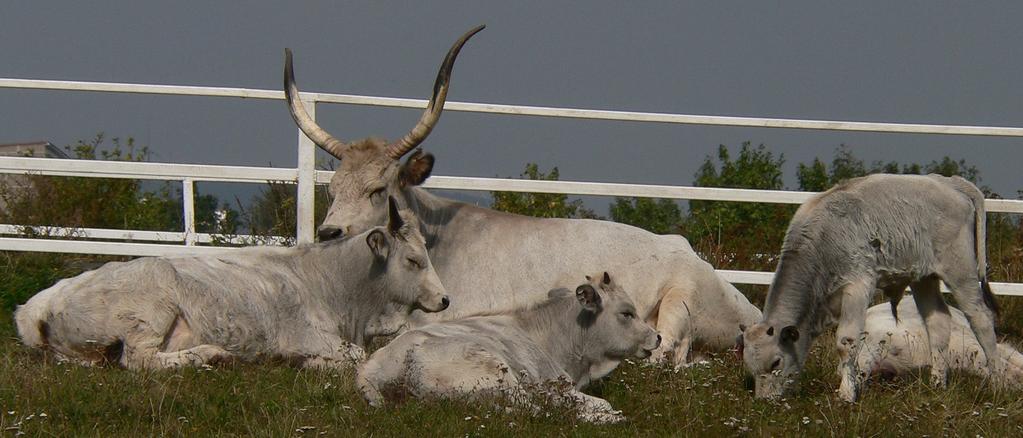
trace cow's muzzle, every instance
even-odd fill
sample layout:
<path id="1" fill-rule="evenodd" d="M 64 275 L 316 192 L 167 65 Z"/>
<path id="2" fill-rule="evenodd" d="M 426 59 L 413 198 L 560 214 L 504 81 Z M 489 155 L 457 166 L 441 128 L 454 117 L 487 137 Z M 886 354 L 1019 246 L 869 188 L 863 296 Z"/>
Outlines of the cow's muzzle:
<path id="1" fill-rule="evenodd" d="M 439 312 L 444 310 L 449 307 L 451 302 L 449 297 L 445 295 L 438 300 L 432 302 L 424 301 L 420 301 L 417 305 L 420 309 L 426 312 Z"/>
<path id="2" fill-rule="evenodd" d="M 320 227 L 317 232 L 318 237 L 320 242 L 324 242 L 336 239 L 343 237 L 344 233 L 342 229 L 338 227 L 328 226 L 325 225 Z"/>
<path id="3" fill-rule="evenodd" d="M 654 333 L 655 336 L 648 337 L 647 339 L 637 352 L 636 357 L 643 359 L 650 357 L 652 355 L 653 351 L 660 347 L 662 340 L 662 336 L 658 333 Z"/>

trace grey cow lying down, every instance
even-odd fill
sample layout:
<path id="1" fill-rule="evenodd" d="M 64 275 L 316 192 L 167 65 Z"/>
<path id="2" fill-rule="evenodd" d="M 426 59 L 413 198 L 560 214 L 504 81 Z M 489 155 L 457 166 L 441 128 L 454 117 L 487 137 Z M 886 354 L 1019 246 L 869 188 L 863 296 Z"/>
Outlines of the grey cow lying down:
<path id="1" fill-rule="evenodd" d="M 414 308 L 437 312 L 448 307 L 448 299 L 427 255 L 416 218 L 406 211 L 399 211 L 391 198 L 387 227 L 376 227 L 348 239 L 292 248 L 250 248 L 208 256 L 144 258 L 122 263 L 116 262 L 62 281 L 36 295 L 14 312 L 18 331 L 25 345 L 52 350 L 58 357 L 89 365 L 111 362 L 130 368 L 163 368 L 235 359 L 247 361 L 281 359 L 307 366 L 345 366 L 364 358 L 364 345 L 374 336 L 395 334 Z"/>
<path id="2" fill-rule="evenodd" d="M 922 369 L 931 365 L 931 358 L 926 329 L 913 297 L 909 296 L 903 299 L 897 308 L 898 321 L 893 317 L 890 304 L 879 304 L 868 309 L 865 326 L 866 339 L 858 357 L 858 369 L 868 371 L 871 376 L 892 377 Z M 947 354 L 948 368 L 986 375 L 986 357 L 963 312 L 951 307 L 951 328 Z M 991 378 L 1010 385 L 1023 386 L 1023 354 L 1007 343 L 999 343 L 997 347 L 1002 364 L 1001 373 Z"/>
<path id="3" fill-rule="evenodd" d="M 430 324 L 402 334 L 376 352 L 361 366 L 356 380 L 357 386 L 371 405 L 376 406 L 405 394 L 417 397 L 450 397 L 503 394 L 510 395 L 512 402 L 531 406 L 528 389 L 553 389 L 549 401 L 576 404 L 581 419 L 593 422 L 615 422 L 623 418 L 607 401 L 581 393 L 579 389 L 611 372 L 624 359 L 631 356 L 646 358 L 660 345 L 661 337 L 637 315 L 632 300 L 604 273 L 577 288 L 575 292 L 563 288 L 551 290 L 546 301 L 529 308 Z M 557 382 L 571 383 L 572 389 L 558 388 Z"/>

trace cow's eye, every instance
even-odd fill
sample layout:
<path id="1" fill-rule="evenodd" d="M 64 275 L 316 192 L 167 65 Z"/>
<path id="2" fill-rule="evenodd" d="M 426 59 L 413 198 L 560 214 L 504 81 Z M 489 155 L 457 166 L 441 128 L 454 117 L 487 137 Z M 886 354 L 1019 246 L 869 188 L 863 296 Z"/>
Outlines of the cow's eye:
<path id="1" fill-rule="evenodd" d="M 411 258 L 407 258 L 407 261 L 410 266 L 417 269 L 423 269 L 423 264 L 419 261 L 417 259 Z"/>
<path id="2" fill-rule="evenodd" d="M 375 204 L 379 204 L 383 199 L 384 198 L 385 188 L 379 188 L 381 189 L 374 190 L 370 195 L 371 202 Z"/>
<path id="3" fill-rule="evenodd" d="M 630 311 L 625 311 L 627 312 L 622 312 L 621 315 L 626 319 L 631 319 L 635 318 L 635 314 L 634 313 Z"/>
<path id="4" fill-rule="evenodd" d="M 770 370 L 773 371 L 779 369 L 781 364 L 781 358 L 777 358 L 772 362 Z"/>

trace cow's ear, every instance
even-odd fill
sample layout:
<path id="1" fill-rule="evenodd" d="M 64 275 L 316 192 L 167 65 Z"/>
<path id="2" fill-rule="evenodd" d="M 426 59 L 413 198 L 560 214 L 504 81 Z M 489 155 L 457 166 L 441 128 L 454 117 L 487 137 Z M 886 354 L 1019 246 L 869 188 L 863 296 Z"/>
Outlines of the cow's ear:
<path id="1" fill-rule="evenodd" d="M 601 298 L 595 289 L 589 284 L 580 285 L 576 290 L 576 297 L 585 310 L 592 312 L 596 312 L 599 311 L 601 304 Z"/>
<path id="2" fill-rule="evenodd" d="M 405 186 L 416 186 L 420 185 L 430 176 L 435 160 L 434 156 L 429 153 L 425 153 L 420 149 L 416 149 L 409 157 L 401 168 L 400 175 L 401 183 Z"/>
<path id="3" fill-rule="evenodd" d="M 399 232 L 404 224 L 404 221 L 401 217 L 398 208 L 396 199 L 390 195 L 388 198 L 388 231 L 394 235 L 398 235 Z"/>
<path id="4" fill-rule="evenodd" d="M 741 332 L 736 338 L 735 343 L 735 358 L 740 361 L 743 360 L 744 350 L 744 336 Z"/>
<path id="5" fill-rule="evenodd" d="M 787 343 L 792 343 L 796 342 L 799 338 L 799 331 L 797 327 L 793 325 L 791 325 L 783 328 L 781 332 L 781 341 Z"/>
<path id="6" fill-rule="evenodd" d="M 389 254 L 389 248 L 390 244 L 387 235 L 379 229 L 375 229 L 370 232 L 366 239 L 368 245 L 375 257 L 380 260 L 386 260 Z"/>

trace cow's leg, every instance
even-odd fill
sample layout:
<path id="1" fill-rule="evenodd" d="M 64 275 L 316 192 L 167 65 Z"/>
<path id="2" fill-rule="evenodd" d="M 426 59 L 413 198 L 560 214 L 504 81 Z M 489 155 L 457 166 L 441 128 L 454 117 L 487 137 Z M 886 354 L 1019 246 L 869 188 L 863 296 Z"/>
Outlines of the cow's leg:
<path id="1" fill-rule="evenodd" d="M 364 349 L 354 344 L 346 343 L 334 351 L 328 353 L 309 355 L 302 363 L 302 367 L 306 368 L 327 369 L 350 369 L 363 362 L 366 356 Z"/>
<path id="2" fill-rule="evenodd" d="M 997 341 L 994 329 L 994 311 L 985 304 L 980 284 L 975 274 L 964 270 L 961 275 L 951 276 L 946 276 L 944 280 L 953 294 L 960 309 L 965 315 L 987 358 L 987 371 L 1000 376 L 1002 363 L 997 346 Z"/>
<path id="3" fill-rule="evenodd" d="M 625 418 L 620 411 L 613 408 L 610 403 L 603 399 L 585 394 L 576 390 L 572 390 L 568 395 L 576 404 L 578 411 L 578 416 L 581 420 L 592 423 L 603 424 L 616 423 L 625 420 Z"/>
<path id="4" fill-rule="evenodd" d="M 670 354 L 673 366 L 677 368 L 687 363 L 692 341 L 691 313 L 684 299 L 689 295 L 689 291 L 676 286 L 670 288 L 659 303 L 657 310 L 657 316 L 655 324 L 656 331 L 662 336 L 662 341 L 659 347 L 653 351 L 649 359 L 651 362 L 660 363 L 664 362 Z"/>
<path id="5" fill-rule="evenodd" d="M 950 310 L 941 296 L 939 279 L 935 277 L 928 277 L 910 285 L 915 303 L 924 323 L 924 328 L 927 335 L 930 355 L 931 369 L 931 383 L 936 386 L 945 387 L 949 365 L 948 350 L 950 337 L 951 323 Z"/>
<path id="6" fill-rule="evenodd" d="M 360 346 L 345 340 L 334 333 L 315 332 L 315 335 L 309 335 L 310 343 L 300 347 L 300 351 L 291 354 L 307 358 L 302 363 L 302 367 L 308 368 L 331 369 L 348 369 L 365 361 L 366 355 L 365 350 Z"/>
<path id="7" fill-rule="evenodd" d="M 117 324 L 122 328 L 124 335 L 122 339 L 123 349 L 120 361 L 121 365 L 129 369 L 164 368 L 172 366 L 165 362 L 165 357 L 158 356 L 161 348 L 173 328 L 177 315 L 174 310 L 160 302 L 150 302 L 149 305 L 137 310 L 117 315 Z"/>
<path id="8" fill-rule="evenodd" d="M 150 367 L 169 368 L 175 368 L 185 366 L 199 366 L 233 360 L 234 355 L 218 346 L 207 344 L 203 344 L 192 348 L 170 352 L 157 352 L 150 363 Z"/>
<path id="9" fill-rule="evenodd" d="M 864 341 L 864 329 L 866 310 L 875 291 L 875 281 L 872 277 L 853 282 L 842 289 L 841 306 L 841 313 L 836 333 L 837 348 L 840 356 L 839 373 L 841 380 L 839 391 L 839 396 L 843 399 L 850 402 L 856 401 L 860 389 L 865 379 L 865 372 L 860 372 L 857 368 L 857 358 Z"/>

